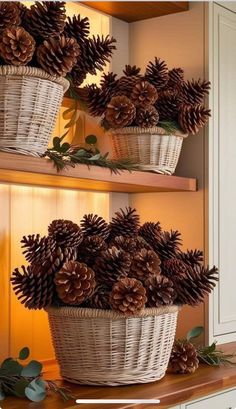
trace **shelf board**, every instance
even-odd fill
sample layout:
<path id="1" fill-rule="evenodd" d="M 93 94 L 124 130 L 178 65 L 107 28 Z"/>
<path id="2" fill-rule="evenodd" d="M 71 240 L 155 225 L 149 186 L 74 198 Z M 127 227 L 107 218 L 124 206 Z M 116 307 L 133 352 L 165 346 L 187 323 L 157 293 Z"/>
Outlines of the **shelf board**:
<path id="1" fill-rule="evenodd" d="M 30 156 L 0 152 L 0 183 L 9 183 L 25 185 L 32 185 L 52 187 L 72 189 L 97 191 L 114 192 L 138 193 L 153 192 L 197 191 L 196 179 L 173 176 L 169 176 L 137 171 L 131 173 L 127 171 L 123 171 L 119 174 L 112 174 L 109 169 L 92 166 L 88 169 L 87 165 L 78 165 L 74 168 L 69 168 L 58 173 L 52 163 L 47 159 Z"/>
<path id="2" fill-rule="evenodd" d="M 189 2 L 187 1 L 133 1 L 106 1 L 102 2 L 98 1 L 82 1 L 81 3 L 86 5 L 90 7 L 127 22 L 133 22 L 145 19 L 152 18 L 175 13 L 186 11 L 189 9 Z"/>

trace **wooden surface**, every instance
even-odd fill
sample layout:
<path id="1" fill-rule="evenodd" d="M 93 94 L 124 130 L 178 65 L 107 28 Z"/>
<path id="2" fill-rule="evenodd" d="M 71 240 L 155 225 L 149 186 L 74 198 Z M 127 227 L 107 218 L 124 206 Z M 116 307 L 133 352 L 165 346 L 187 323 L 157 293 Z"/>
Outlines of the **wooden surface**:
<path id="1" fill-rule="evenodd" d="M 112 1 L 101 2 L 87 1 L 82 1 L 81 3 L 86 5 L 97 10 L 101 11 L 114 17 L 118 18 L 127 22 L 132 22 L 141 20 L 180 12 L 188 10 L 189 6 L 188 1 L 172 1 L 160 2 L 156 1 L 152 2 L 148 1 L 127 1 L 129 2 L 119 1 L 116 2 Z"/>
<path id="2" fill-rule="evenodd" d="M 74 168 L 69 168 L 58 173 L 49 160 L 22 155 L 0 152 L 0 182 L 43 186 L 98 191 L 125 192 L 131 193 L 146 192 L 190 191 L 196 191 L 196 179 L 173 176 L 159 175 L 153 173 L 141 172 L 132 172 L 124 171 L 117 175 L 111 173 L 109 169 L 102 168 L 91 166 L 89 170 L 86 165 L 78 165 Z"/>
<path id="3" fill-rule="evenodd" d="M 121 387 L 108 387 L 80 386 L 64 383 L 78 399 L 144 399 L 160 399 L 161 403 L 159 405 L 155 405 L 155 409 L 164 409 L 169 408 L 177 404 L 189 401 L 236 386 L 236 367 L 225 367 L 217 368 L 205 366 L 201 366 L 193 375 L 167 375 L 162 380 L 152 383 Z M 74 405 L 72 401 L 63 403 L 59 397 L 52 395 L 39 404 L 29 403 L 25 400 L 21 400 L 11 397 L 9 397 L 5 404 L 2 404 L 2 409 L 71 409 L 99 409 L 102 405 L 92 405 L 88 404 Z M 114 405 L 107 404 L 104 409 L 154 409 L 153 405 L 133 405 L 128 404 Z M 48 367 L 44 377 L 46 379 L 58 379 L 58 374 L 53 367 Z M 221 348 L 231 353 L 236 351 L 236 343 L 230 343 Z"/>

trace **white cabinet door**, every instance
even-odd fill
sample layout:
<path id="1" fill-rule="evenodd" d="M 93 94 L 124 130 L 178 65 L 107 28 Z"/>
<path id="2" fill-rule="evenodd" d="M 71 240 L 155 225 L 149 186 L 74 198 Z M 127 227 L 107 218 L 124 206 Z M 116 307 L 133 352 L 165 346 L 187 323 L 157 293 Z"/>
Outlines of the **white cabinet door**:
<path id="1" fill-rule="evenodd" d="M 209 126 L 209 263 L 219 266 L 220 275 L 218 284 L 210 303 L 209 315 L 210 321 L 210 338 L 225 342 L 236 340 L 236 300 L 235 291 L 236 269 L 235 265 L 236 245 L 236 14 L 218 5 L 214 4 L 210 11 L 209 43 L 210 65 L 210 79 L 212 83 L 211 103 L 212 111 L 212 119 Z"/>
<path id="2" fill-rule="evenodd" d="M 198 401 L 181 406 L 181 408 L 186 409 L 236 409 L 236 390 L 230 390 L 232 391 L 225 392 L 221 394 L 218 394 L 212 397 L 202 399 Z"/>

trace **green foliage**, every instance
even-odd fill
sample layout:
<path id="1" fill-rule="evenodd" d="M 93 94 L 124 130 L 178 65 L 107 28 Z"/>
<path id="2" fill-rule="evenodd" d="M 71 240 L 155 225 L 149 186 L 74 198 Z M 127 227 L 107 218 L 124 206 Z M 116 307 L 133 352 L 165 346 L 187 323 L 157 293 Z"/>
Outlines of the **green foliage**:
<path id="1" fill-rule="evenodd" d="M 32 360 L 24 366 L 19 363 L 18 360 L 25 360 L 29 357 L 30 351 L 28 347 L 23 347 L 19 353 L 19 357 L 15 359 L 11 357 L 4 360 L 0 366 L 0 401 L 5 399 L 7 395 L 13 395 L 20 398 L 25 398 L 25 397 L 34 402 L 40 402 L 47 396 L 47 389 L 60 394 L 63 399 L 67 400 L 74 397 L 68 393 L 67 389 L 58 387 L 53 381 L 44 381 L 41 377 L 42 365 L 39 361 Z"/>
<path id="2" fill-rule="evenodd" d="M 201 326 L 197 326 L 199 327 L 196 327 L 190 330 L 187 334 L 186 340 L 187 339 L 189 342 L 192 338 L 196 338 L 198 337 L 204 332 L 204 328 Z"/>
<path id="3" fill-rule="evenodd" d="M 177 122 L 173 120 L 166 121 L 162 120 L 164 121 L 158 121 L 160 122 L 156 125 L 159 127 L 163 128 L 166 132 L 171 133 L 178 131 L 180 131 L 180 130 L 179 126 Z"/>

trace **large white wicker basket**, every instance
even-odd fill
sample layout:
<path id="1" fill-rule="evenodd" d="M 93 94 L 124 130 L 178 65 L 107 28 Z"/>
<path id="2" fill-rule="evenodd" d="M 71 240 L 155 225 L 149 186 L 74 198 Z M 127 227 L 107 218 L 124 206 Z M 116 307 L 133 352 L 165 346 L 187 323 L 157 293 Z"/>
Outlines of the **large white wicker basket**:
<path id="1" fill-rule="evenodd" d="M 60 106 L 62 101 L 63 95 L 69 86 L 69 82 L 65 78 L 53 76 L 38 68 L 30 67 L 0 66 L 0 150 L 11 151 L 16 150 L 22 153 L 33 154 L 43 154 L 47 148 L 48 143 L 53 131 Z"/>
<path id="2" fill-rule="evenodd" d="M 177 131 L 173 134 L 166 132 L 163 128 L 157 127 L 148 128 L 132 127 L 125 127 L 127 128 L 115 129 L 110 130 L 111 141 L 113 149 L 113 154 L 114 158 L 119 159 L 130 158 L 141 170 L 148 171 L 153 171 L 157 173 L 166 174 L 170 175 L 174 173 L 177 165 L 182 146 L 183 139 L 189 135 Z"/>
<path id="3" fill-rule="evenodd" d="M 127 318 L 112 311 L 81 308 L 65 307 L 57 308 L 53 307 L 47 308 L 53 343 L 62 378 L 73 383 L 97 385 L 120 385 L 151 382 L 161 379 L 165 374 L 174 340 L 179 306 L 170 306 L 159 308 L 146 308 L 137 317 Z"/>

